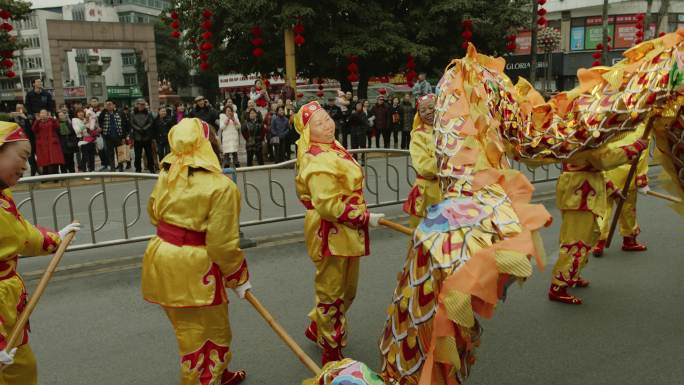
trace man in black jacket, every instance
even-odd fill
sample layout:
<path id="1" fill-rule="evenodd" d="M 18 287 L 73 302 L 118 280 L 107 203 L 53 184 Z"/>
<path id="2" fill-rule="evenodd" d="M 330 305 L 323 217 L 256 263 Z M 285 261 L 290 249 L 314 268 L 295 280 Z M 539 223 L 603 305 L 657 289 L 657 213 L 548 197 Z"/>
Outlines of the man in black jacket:
<path id="1" fill-rule="evenodd" d="M 55 112 L 52 96 L 49 92 L 43 89 L 42 79 L 38 78 L 33 81 L 33 88 L 26 94 L 25 101 L 25 106 L 30 119 L 35 120 L 34 116 L 38 115 L 43 108 L 52 114 Z"/>
<path id="2" fill-rule="evenodd" d="M 174 117 L 168 111 L 166 107 L 160 107 L 158 111 L 158 115 L 155 120 L 155 132 L 157 136 L 156 140 L 157 142 L 157 149 L 159 160 L 163 159 L 170 151 L 168 139 L 168 134 L 170 130 L 176 123 Z"/>
<path id="3" fill-rule="evenodd" d="M 129 132 L 128 120 L 120 112 L 115 109 L 115 103 L 111 100 L 105 101 L 105 109 L 100 114 L 98 118 L 99 125 L 102 130 L 101 134 L 104 140 L 105 148 L 105 154 L 110 171 L 115 171 L 115 156 L 117 147 L 125 140 Z M 122 170 L 123 162 L 117 166 Z"/>
<path id="4" fill-rule="evenodd" d="M 213 128 L 215 133 L 217 132 L 217 122 L 219 118 L 219 115 L 217 111 L 213 109 L 206 99 L 202 96 L 197 96 L 195 99 L 195 106 L 189 114 L 188 117 L 193 118 L 198 118 L 206 122 Z"/>
<path id="5" fill-rule="evenodd" d="M 385 99 L 383 95 L 380 95 L 377 100 L 378 101 L 369 114 L 374 117 L 374 126 L 376 147 L 380 148 L 379 139 L 382 134 L 384 148 L 389 148 L 390 144 L 391 130 L 391 110 L 387 104 L 385 104 Z M 370 135 L 369 137 L 369 148 L 370 146 Z"/>
<path id="6" fill-rule="evenodd" d="M 155 136 L 154 129 L 154 118 L 151 113 L 147 110 L 146 101 L 142 99 L 138 99 L 130 118 L 131 132 L 131 136 L 134 142 L 135 159 L 134 162 L 136 172 L 142 172 L 142 167 L 141 162 L 144 149 L 148 170 L 152 173 L 156 172 L 153 154 L 153 141 Z"/>

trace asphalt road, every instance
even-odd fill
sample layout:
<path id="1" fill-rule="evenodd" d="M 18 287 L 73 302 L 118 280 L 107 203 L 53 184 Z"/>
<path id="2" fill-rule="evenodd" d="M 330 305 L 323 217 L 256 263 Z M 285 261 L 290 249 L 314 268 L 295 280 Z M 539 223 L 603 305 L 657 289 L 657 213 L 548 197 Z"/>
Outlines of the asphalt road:
<path id="1" fill-rule="evenodd" d="M 639 216 L 643 231 L 641 239 L 650 245 L 646 253 L 622 253 L 616 245 L 601 259 L 592 258 L 585 271 L 585 277 L 593 281 L 591 287 L 580 291 L 586 304 L 576 307 L 549 302 L 545 295 L 549 282 L 550 266 L 543 272 L 537 272 L 521 287 L 511 286 L 507 301 L 499 306 L 493 319 L 482 322 L 485 330 L 477 362 L 467 385 L 522 384 L 576 385 L 581 384 L 681 384 L 684 372 L 680 357 L 684 357 L 684 308 L 682 304 L 684 262 L 681 257 L 683 221 L 665 202 L 650 198 L 639 198 Z M 50 285 L 32 319 L 31 342 L 38 358 L 40 385 L 129 385 L 178 385 L 178 360 L 173 332 L 161 309 L 141 300 L 139 260 L 143 244 L 79 252 L 81 256 L 67 255 L 64 266 L 105 257 L 132 256 L 122 262 L 63 272 Z M 302 336 L 307 323 L 306 315 L 313 301 L 312 283 L 313 267 L 307 256 L 300 235 L 291 239 L 277 240 L 247 251 L 255 294 L 310 355 L 318 361 L 320 352 Z M 372 230 L 372 255 L 363 259 L 358 297 L 350 312 L 349 346 L 344 353 L 378 370 L 379 360 L 377 345 L 396 277 L 405 257 L 407 237 L 389 230 Z M 297 384 L 310 375 L 248 303 L 231 294 L 230 314 L 234 335 L 232 368 L 244 368 L 249 372 L 245 385 L 268 384 Z M 557 255 L 559 216 L 551 201 L 547 203 L 557 222 L 542 233 L 552 264 Z M 271 225 L 281 234 L 300 229 L 302 224 L 294 221 Z M 45 258 L 21 260 L 22 271 L 36 270 Z M 386 209 L 391 215 L 398 212 L 397 206 Z"/>

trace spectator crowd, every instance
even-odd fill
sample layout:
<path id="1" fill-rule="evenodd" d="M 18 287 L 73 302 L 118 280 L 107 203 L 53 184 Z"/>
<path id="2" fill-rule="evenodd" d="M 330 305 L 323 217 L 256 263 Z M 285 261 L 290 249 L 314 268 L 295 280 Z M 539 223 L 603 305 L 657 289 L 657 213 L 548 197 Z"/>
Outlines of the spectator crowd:
<path id="1" fill-rule="evenodd" d="M 23 128 L 30 140 L 33 152 L 29 160 L 31 175 L 100 171 L 122 171 L 134 168 L 135 172 L 158 172 L 160 160 L 170 151 L 167 135 L 172 126 L 185 117 L 198 118 L 208 123 L 215 130 L 223 156 L 223 166 L 237 168 L 245 162 L 247 166 L 269 162 L 279 163 L 290 159 L 297 150 L 293 148 L 298 137 L 292 121 L 299 105 L 285 93 L 271 95 L 259 79 L 255 84 L 243 109 L 238 107 L 233 99 L 228 98 L 214 108 L 206 98 L 197 95 L 192 106 L 182 104 L 164 105 L 153 112 L 144 98 L 136 100 L 132 108 L 118 105 L 114 100 L 90 99 L 86 106 L 77 101 L 68 106 L 64 104 L 55 107 L 50 93 L 43 89 L 42 82 L 38 78 L 26 96 L 24 104 L 18 104 L 9 117 Z M 372 106 L 369 100 L 360 99 L 351 92 L 338 91 L 336 97 L 328 98 L 323 105 L 336 124 L 336 137 L 344 147 L 351 149 L 376 147 L 408 149 L 415 111 L 415 99 L 433 91 L 422 73 L 410 93 L 386 98 L 384 94 L 378 95 Z M 96 170 L 96 158 L 100 160 Z"/>

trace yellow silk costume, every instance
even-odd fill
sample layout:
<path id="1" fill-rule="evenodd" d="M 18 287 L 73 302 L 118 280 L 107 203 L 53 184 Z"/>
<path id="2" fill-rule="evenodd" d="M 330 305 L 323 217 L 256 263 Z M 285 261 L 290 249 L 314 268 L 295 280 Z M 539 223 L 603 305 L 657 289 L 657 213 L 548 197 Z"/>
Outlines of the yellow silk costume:
<path id="1" fill-rule="evenodd" d="M 611 188 L 604 176 L 603 170 L 609 170 L 629 162 L 640 154 L 643 149 L 636 144 L 627 144 L 616 147 L 605 146 L 595 150 L 587 150 L 574 156 L 571 160 L 563 162 L 563 171 L 557 182 L 557 206 L 561 211 L 562 219 L 559 256 L 552 273 L 552 284 L 562 287 L 575 285 L 580 278 L 582 268 L 586 265 L 588 254 L 598 241 L 600 233 L 599 220 L 605 216 L 608 210 L 607 201 L 608 196 L 607 185 Z"/>
<path id="2" fill-rule="evenodd" d="M 338 142 L 326 143 L 314 143 L 309 140 L 309 121 L 315 113 L 326 113 L 318 103 L 311 102 L 301 108 L 295 117 L 295 125 L 301 136 L 298 142 L 298 172 L 295 180 L 298 197 L 307 210 L 305 217 L 305 238 L 309 255 L 316 267 L 315 286 L 316 304 L 309 314 L 313 326 L 317 333 L 316 338 L 319 345 L 325 349 L 339 349 L 346 345 L 347 320 L 345 315 L 354 300 L 358 280 L 359 258 L 369 254 L 368 221 L 369 217 L 363 193 L 364 179 L 362 169 L 356 161 Z"/>
<path id="3" fill-rule="evenodd" d="M 637 198 L 637 189 L 643 187 L 648 186 L 648 169 L 649 155 L 647 151 L 643 151 L 638 161 L 636 173 L 630 184 L 627 196 L 623 206 L 619 220 L 620 228 L 620 234 L 625 237 L 635 237 L 639 235 L 640 229 L 637 222 L 636 208 Z M 627 177 L 631 167 L 631 163 L 621 165 L 604 173 L 608 188 L 620 190 L 624 187 Z M 600 224 L 600 240 L 606 240 L 609 232 L 614 207 L 618 201 L 609 195 L 607 205 L 607 210 Z M 627 145 L 633 142 L 643 135 L 643 128 L 627 136 L 622 140 L 610 144 L 613 146 L 620 146 Z"/>
<path id="4" fill-rule="evenodd" d="M 427 208 L 441 201 L 441 194 L 437 177 L 437 159 L 436 161 L 434 130 L 433 125 L 423 122 L 418 113 L 416 113 L 409 148 L 412 164 L 416 172 L 416 180 L 403 207 L 404 212 L 410 215 L 409 223 L 410 227 L 415 228 L 425 216 Z"/>
<path id="5" fill-rule="evenodd" d="M 9 189 L 0 191 L 0 243 L 0 350 L 5 350 L 7 346 L 7 340 L 15 324 L 20 313 L 27 304 L 27 292 L 22 279 L 17 271 L 18 255 L 34 256 L 45 255 L 55 252 L 61 241 L 58 234 L 33 225 L 26 220 L 19 212 Z M 35 357 L 28 342 L 29 324 L 24 329 L 23 337 L 19 342 L 13 364 L 6 367 L 0 374 L 0 385 L 37 385 L 37 374 Z M 13 123 L 0 122 L 0 146 L 9 142 L 23 140 L 28 140 L 22 129 Z"/>
<path id="6" fill-rule="evenodd" d="M 219 162 L 208 139 L 210 127 L 198 119 L 184 119 L 169 131 L 170 154 L 162 160 L 162 170 L 148 203 L 148 212 L 152 222 L 157 228 L 157 235 L 149 243 L 144 256 L 142 272 L 142 290 L 144 299 L 162 306 L 175 329 L 181 360 L 181 385 L 217 384 L 226 371 L 231 357 L 230 345 L 231 335 L 225 289 L 239 286 L 248 280 L 247 264 L 239 247 L 239 232 L 240 194 L 232 180 L 221 173 Z"/>

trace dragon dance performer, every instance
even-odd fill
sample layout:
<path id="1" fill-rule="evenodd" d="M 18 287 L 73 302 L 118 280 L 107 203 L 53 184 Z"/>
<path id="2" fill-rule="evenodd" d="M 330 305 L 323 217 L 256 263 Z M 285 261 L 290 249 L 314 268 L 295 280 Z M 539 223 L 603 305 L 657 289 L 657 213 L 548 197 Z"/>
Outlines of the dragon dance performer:
<path id="1" fill-rule="evenodd" d="M 319 104 L 314 101 L 303 105 L 295 116 L 295 126 L 300 135 L 298 143 L 296 186 L 298 197 L 307 210 L 304 228 L 307 250 L 316 268 L 314 284 L 316 304 L 309 314 L 311 322 L 305 333 L 306 337 L 315 342 L 323 349 L 322 363 L 343 359 L 341 351 L 347 340 L 347 321 L 346 314 L 355 298 L 358 280 L 360 258 L 370 253 L 369 226 L 377 226 L 382 214 L 369 213 L 363 193 L 364 177 L 360 165 L 335 139 L 335 123 Z"/>
<path id="2" fill-rule="evenodd" d="M 648 169 L 649 156 L 647 151 L 643 151 L 639 159 L 635 176 L 631 183 L 619 218 L 620 232 L 623 237 L 622 251 L 642 252 L 647 250 L 646 245 L 638 242 L 637 238 L 641 231 L 640 227 L 637 222 L 637 192 L 645 192 L 649 190 Z M 613 193 L 608 196 L 607 209 L 601 223 L 599 240 L 593 250 L 595 256 L 603 256 L 610 228 L 613 208 L 621 197 L 614 197 L 618 193 Z M 608 191 L 620 191 L 624 186 L 632 164 L 624 164 L 604 173 L 607 183 Z M 642 129 L 611 145 L 619 147 L 633 142 L 643 134 Z"/>
<path id="3" fill-rule="evenodd" d="M 415 115 L 409 148 L 413 167 L 416 171 L 416 180 L 403 207 L 404 212 L 410 215 L 409 223 L 412 228 L 416 227 L 425 216 L 427 208 L 441 201 L 441 196 L 437 174 L 437 162 L 435 154 L 434 119 L 436 95 L 428 94 L 418 100 L 418 111 Z"/>
<path id="4" fill-rule="evenodd" d="M 145 300 L 162 306 L 175 330 L 180 356 L 181 385 L 210 384 L 230 385 L 240 383 L 246 376 L 244 370 L 234 372 L 227 370 L 232 354 L 230 349 L 231 333 L 225 288 L 233 288 L 240 298 L 251 288 L 246 260 L 239 246 L 239 232 L 240 194 L 232 180 L 223 175 L 218 156 L 220 150 L 211 128 L 199 119 L 183 119 L 171 129 L 168 135 L 171 153 L 162 160 L 160 175 L 148 202 L 148 212 L 152 222 L 157 228 L 156 236 L 149 242 L 144 256 L 142 272 L 142 292 Z"/>
<path id="5" fill-rule="evenodd" d="M 613 148 L 605 146 L 595 150 L 587 150 L 562 163 L 562 172 L 557 183 L 557 206 L 561 211 L 562 221 L 560 233 L 560 247 L 559 256 L 552 273 L 552 281 L 548 294 L 549 300 L 572 304 L 582 304 L 582 299 L 569 293 L 568 289 L 574 287 L 588 287 L 589 281 L 581 278 L 581 272 L 587 261 L 588 254 L 597 243 L 601 230 L 598 221 L 606 216 L 607 210 L 608 188 L 612 189 L 610 197 L 619 197 L 619 189 L 608 183 L 603 172 L 625 164 L 640 156 L 642 151 L 649 145 L 646 141 L 639 139 L 633 143 Z"/>
<path id="6" fill-rule="evenodd" d="M 31 152 L 31 145 L 22 128 L 14 123 L 0 122 L 0 226 L 3 230 L 0 235 L 0 363 L 8 365 L 0 374 L 0 385 L 37 385 L 37 373 L 35 357 L 28 342 L 29 324 L 24 328 L 23 337 L 18 347 L 7 349 L 7 339 L 27 302 L 27 292 L 22 279 L 17 271 L 18 258 L 19 254 L 33 256 L 46 255 L 56 251 L 62 239 L 71 231 L 79 231 L 80 224 L 70 224 L 58 232 L 53 232 L 31 224 L 19 213 L 9 188 L 15 186 L 26 170 L 26 165 Z"/>
<path id="7" fill-rule="evenodd" d="M 383 362 L 382 376 L 386 384 L 412 385 L 459 384 L 465 379 L 474 360 L 474 348 L 479 345 L 481 330 L 476 314 L 491 317 L 495 303 L 505 295 L 506 289 L 512 282 L 524 280 L 532 274 L 531 256 L 538 256 L 538 266 L 543 267 L 543 248 L 536 230 L 552 220 L 543 206 L 529 204 L 534 189 L 525 176 L 516 170 L 511 170 L 504 153 L 506 146 L 498 132 L 502 112 L 490 108 L 506 86 L 503 60 L 479 55 L 471 45 L 465 58 L 453 61 L 438 85 L 440 92 L 436 99 L 435 138 L 439 183 L 443 200 L 430 208 L 415 231 L 414 248 L 410 250 L 392 299 L 380 344 Z"/>

